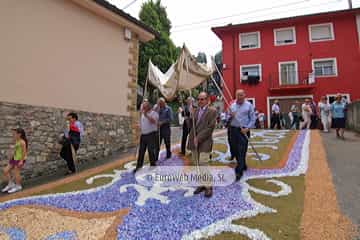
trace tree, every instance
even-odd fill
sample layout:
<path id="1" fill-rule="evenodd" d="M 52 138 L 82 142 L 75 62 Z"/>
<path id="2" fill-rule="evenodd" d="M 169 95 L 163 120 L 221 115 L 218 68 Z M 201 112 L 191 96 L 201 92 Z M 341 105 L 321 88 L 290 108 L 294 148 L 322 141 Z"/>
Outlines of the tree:
<path id="1" fill-rule="evenodd" d="M 140 20 L 147 25 L 151 27 L 160 34 L 153 40 L 146 43 L 140 43 L 139 55 L 138 78 L 138 84 L 142 87 L 144 87 L 148 69 L 148 65 L 149 59 L 157 66 L 158 66 L 161 71 L 166 72 L 171 65 L 175 62 L 179 54 L 180 49 L 176 47 L 170 38 L 171 22 L 168 18 L 166 11 L 166 8 L 161 5 L 161 0 L 156 1 L 151 0 L 142 4 L 141 10 L 139 16 Z M 153 88 L 149 86 L 151 89 Z"/>
<path id="2" fill-rule="evenodd" d="M 196 58 L 196 60 L 198 63 L 202 63 L 206 64 L 207 62 L 207 58 L 205 53 L 203 52 L 199 52 Z"/>

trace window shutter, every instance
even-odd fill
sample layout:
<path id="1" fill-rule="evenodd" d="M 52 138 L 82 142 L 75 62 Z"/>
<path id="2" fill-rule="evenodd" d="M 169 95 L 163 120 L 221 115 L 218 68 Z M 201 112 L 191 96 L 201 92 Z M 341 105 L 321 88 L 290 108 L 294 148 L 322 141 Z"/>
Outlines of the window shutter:
<path id="1" fill-rule="evenodd" d="M 315 26 L 311 27 L 311 34 L 312 40 L 323 40 L 330 39 L 332 38 L 331 27 L 330 25 L 325 25 L 321 26 Z"/>
<path id="2" fill-rule="evenodd" d="M 290 43 L 294 42 L 293 30 L 292 29 L 289 29 L 285 30 L 280 30 L 276 31 L 276 43 L 280 44 L 283 43 Z"/>
<path id="3" fill-rule="evenodd" d="M 241 48 L 252 48 L 257 47 L 259 46 L 258 41 L 258 34 L 256 33 L 252 34 L 248 34 L 240 35 L 241 41 Z"/>

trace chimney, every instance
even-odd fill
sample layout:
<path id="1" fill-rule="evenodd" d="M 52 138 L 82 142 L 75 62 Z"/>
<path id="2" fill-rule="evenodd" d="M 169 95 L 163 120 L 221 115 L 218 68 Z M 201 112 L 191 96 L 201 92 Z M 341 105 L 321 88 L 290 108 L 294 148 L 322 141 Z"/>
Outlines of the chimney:
<path id="1" fill-rule="evenodd" d="M 350 9 L 354 8 L 352 6 L 352 0 L 348 0 L 349 9 Z"/>

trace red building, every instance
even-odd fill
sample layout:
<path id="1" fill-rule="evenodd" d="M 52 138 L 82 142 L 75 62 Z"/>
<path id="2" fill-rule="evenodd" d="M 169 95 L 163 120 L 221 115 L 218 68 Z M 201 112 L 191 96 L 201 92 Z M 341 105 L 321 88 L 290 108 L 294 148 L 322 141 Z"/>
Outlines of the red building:
<path id="1" fill-rule="evenodd" d="M 232 97 L 224 91 L 228 100 L 234 98 L 236 89 L 240 88 L 245 90 L 248 98 L 254 103 L 257 109 L 268 115 L 268 121 L 271 104 L 276 99 L 280 100 L 281 112 L 289 112 L 290 106 L 295 103 L 300 104 L 307 97 L 312 97 L 317 103 L 322 95 L 328 96 L 329 102 L 333 101 L 333 96 L 337 93 L 341 93 L 350 101 L 360 98 L 360 34 L 360 8 L 346 10 L 265 21 L 234 25 L 230 24 L 225 26 L 212 28 L 213 32 L 222 40 L 223 56 L 223 75 Z"/>

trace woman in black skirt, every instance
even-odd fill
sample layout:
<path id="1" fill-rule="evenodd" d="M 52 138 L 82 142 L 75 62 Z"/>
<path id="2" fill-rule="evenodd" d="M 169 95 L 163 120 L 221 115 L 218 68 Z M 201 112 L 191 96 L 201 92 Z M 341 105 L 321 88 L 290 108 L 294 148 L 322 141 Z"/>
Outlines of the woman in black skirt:
<path id="1" fill-rule="evenodd" d="M 336 100 L 335 102 L 331 104 L 332 124 L 332 128 L 336 129 L 336 137 L 338 138 L 345 139 L 344 136 L 345 126 L 346 122 L 345 119 L 346 105 L 343 101 L 342 103 L 342 98 L 341 94 L 337 94 L 336 96 Z"/>

